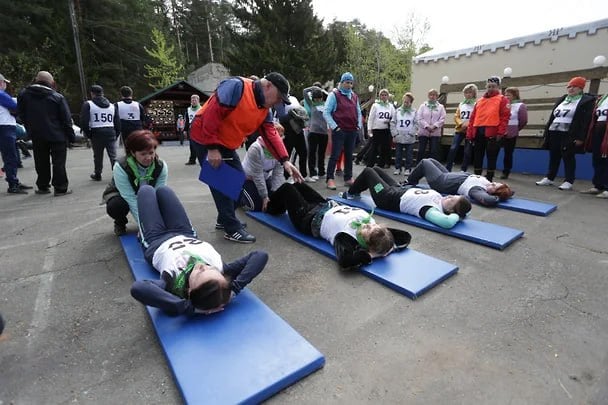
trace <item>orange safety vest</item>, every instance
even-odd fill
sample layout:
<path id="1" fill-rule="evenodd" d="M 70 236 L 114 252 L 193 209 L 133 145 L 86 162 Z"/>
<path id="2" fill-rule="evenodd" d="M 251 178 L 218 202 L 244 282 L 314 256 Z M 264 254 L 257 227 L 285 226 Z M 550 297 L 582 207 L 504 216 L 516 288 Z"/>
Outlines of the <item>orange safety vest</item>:
<path id="1" fill-rule="evenodd" d="M 473 122 L 474 127 L 497 127 L 500 123 L 500 104 L 503 97 L 499 94 L 492 97 L 483 97 L 478 100 L 475 107 L 476 111 L 474 123 Z"/>
<path id="2" fill-rule="evenodd" d="M 218 138 L 221 145 L 232 150 L 238 149 L 246 138 L 260 127 L 263 123 L 268 115 L 268 108 L 259 108 L 255 100 L 254 87 L 254 82 L 246 78 L 242 78 L 244 84 L 242 97 L 236 106 L 220 124 Z M 205 112 L 210 103 L 208 101 L 196 114 L 196 119 L 204 119 Z M 215 93 L 212 97 L 216 97 Z"/>

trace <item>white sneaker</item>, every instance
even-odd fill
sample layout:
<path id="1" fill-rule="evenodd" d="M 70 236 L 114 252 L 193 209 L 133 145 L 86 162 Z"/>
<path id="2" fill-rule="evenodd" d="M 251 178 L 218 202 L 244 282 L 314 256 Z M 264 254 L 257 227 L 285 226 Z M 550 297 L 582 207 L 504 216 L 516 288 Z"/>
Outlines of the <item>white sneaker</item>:
<path id="1" fill-rule="evenodd" d="M 289 177 L 287 180 L 287 183 L 292 184 L 296 183 L 295 182 L 295 179 L 294 181 L 293 177 Z"/>
<path id="2" fill-rule="evenodd" d="M 395 175 L 400 175 L 402 173 L 402 169 L 397 169 L 392 173 Z"/>
<path id="3" fill-rule="evenodd" d="M 409 176 L 411 173 L 412 172 L 408 169 L 406 169 L 403 174 L 406 176 Z"/>
<path id="4" fill-rule="evenodd" d="M 565 181 L 558 187 L 561 190 L 571 190 L 573 186 L 572 183 Z"/>
<path id="5" fill-rule="evenodd" d="M 539 186 L 547 186 L 552 185 L 555 183 L 551 180 L 550 180 L 546 177 L 545 177 L 539 181 L 538 180 L 535 184 Z"/>
<path id="6" fill-rule="evenodd" d="M 581 194 L 587 194 L 596 195 L 601 193 L 602 191 L 596 188 L 596 187 L 592 187 L 586 190 L 580 191 Z"/>
<path id="7" fill-rule="evenodd" d="M 304 181 L 307 182 L 313 183 L 317 181 L 318 180 L 313 179 L 315 178 L 310 177 L 306 177 L 305 176 Z"/>
<path id="8" fill-rule="evenodd" d="M 312 176 L 311 179 L 315 181 L 315 182 L 319 180 L 319 176 L 315 175 L 316 176 Z"/>
<path id="9" fill-rule="evenodd" d="M 596 195 L 596 198 L 608 199 L 608 191 L 605 190 Z"/>

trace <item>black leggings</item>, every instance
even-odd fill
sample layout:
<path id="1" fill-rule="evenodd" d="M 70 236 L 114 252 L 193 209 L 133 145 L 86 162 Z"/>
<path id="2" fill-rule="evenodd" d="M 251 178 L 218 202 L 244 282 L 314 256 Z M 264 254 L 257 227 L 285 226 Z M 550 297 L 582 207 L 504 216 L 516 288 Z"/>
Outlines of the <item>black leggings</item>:
<path id="1" fill-rule="evenodd" d="M 274 215 L 279 215 L 287 211 L 291 222 L 300 232 L 308 235 L 312 235 L 311 224 L 312 220 L 320 205 L 327 202 L 325 198 L 305 183 L 297 183 L 293 184 L 285 183 L 271 194 L 270 200 L 267 206 L 267 213 Z"/>
<path id="2" fill-rule="evenodd" d="M 106 211 L 109 216 L 114 219 L 115 224 L 120 225 L 126 225 L 128 221 L 127 216 L 130 211 L 129 204 L 122 198 L 123 197 L 119 195 L 109 199 L 106 204 Z"/>
<path id="3" fill-rule="evenodd" d="M 473 149 L 473 159 L 474 173 L 481 176 L 483 169 L 483 164 L 484 154 L 487 158 L 487 162 L 486 177 L 489 181 L 493 181 L 493 177 L 495 171 L 498 153 L 500 149 L 496 138 L 486 138 L 485 133 L 485 127 L 478 127 L 475 137 L 475 143 Z"/>
<path id="4" fill-rule="evenodd" d="M 384 209 L 397 212 L 400 212 L 400 199 L 406 190 L 401 188 L 397 182 L 389 175 L 379 168 L 372 168 L 366 167 L 355 180 L 353 185 L 347 190 L 351 194 L 360 194 L 361 192 L 369 189 L 371 196 L 378 208 Z"/>
<path id="5" fill-rule="evenodd" d="M 390 165 L 391 161 L 391 144 L 392 140 L 390 130 L 388 129 L 373 129 L 373 136 L 371 139 L 371 148 L 367 155 L 366 163 L 367 167 L 373 167 L 377 160 L 377 156 L 379 156 L 378 163 L 379 167 L 384 167 L 386 165 Z"/>

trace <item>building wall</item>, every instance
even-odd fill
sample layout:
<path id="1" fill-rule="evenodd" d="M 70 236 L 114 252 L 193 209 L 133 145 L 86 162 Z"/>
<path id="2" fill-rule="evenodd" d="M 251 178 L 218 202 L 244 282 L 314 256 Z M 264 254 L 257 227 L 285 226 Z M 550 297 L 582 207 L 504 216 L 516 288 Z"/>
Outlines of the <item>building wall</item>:
<path id="1" fill-rule="evenodd" d="M 608 18 L 594 22 L 565 28 L 561 28 L 541 33 L 462 50 L 435 54 L 431 51 L 414 59 L 412 89 L 418 103 L 426 99 L 426 93 L 431 88 L 439 89 L 444 76 L 449 76 L 449 83 L 463 83 L 482 80 L 492 75 L 503 76 L 504 67 L 511 67 L 513 77 L 526 76 L 592 68 L 594 58 L 598 55 L 608 56 Z M 554 83 L 540 84 L 520 88 L 522 100 L 527 98 L 558 97 L 565 93 L 565 83 Z M 604 79 L 600 85 L 599 94 L 608 93 L 608 82 Z M 460 97 L 459 93 L 448 94 L 448 102 L 457 102 Z M 541 120 L 532 112 L 531 120 Z"/>

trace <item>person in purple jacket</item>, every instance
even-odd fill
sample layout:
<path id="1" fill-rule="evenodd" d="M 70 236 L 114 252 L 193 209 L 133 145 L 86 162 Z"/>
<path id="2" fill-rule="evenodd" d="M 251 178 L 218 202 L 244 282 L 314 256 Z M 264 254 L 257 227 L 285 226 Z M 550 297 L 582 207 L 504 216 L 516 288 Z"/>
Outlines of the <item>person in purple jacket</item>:
<path id="1" fill-rule="evenodd" d="M 226 304 L 262 271 L 268 260 L 267 252 L 254 251 L 230 263 L 224 263 L 220 255 L 210 244 L 199 239 L 181 203 L 170 187 L 162 186 L 156 189 L 148 185 L 143 185 L 137 194 L 140 226 L 140 240 L 144 249 L 144 257 L 160 273 L 161 278 L 157 280 L 139 280 L 134 282 L 131 288 L 131 295 L 143 304 L 159 308 L 170 316 L 196 313 L 209 314 L 223 310 Z"/>
<path id="2" fill-rule="evenodd" d="M 499 179 L 507 179 L 513 166 L 513 153 L 515 148 L 516 140 L 521 130 L 527 125 L 528 119 L 527 107 L 520 99 L 520 93 L 518 87 L 508 87 L 505 91 L 505 95 L 509 100 L 511 113 L 507 128 L 507 133 L 502 139 L 501 145 L 504 149 L 503 168 L 503 172 Z"/>

